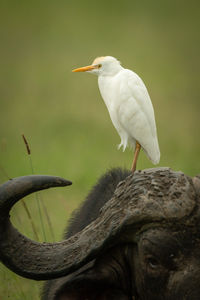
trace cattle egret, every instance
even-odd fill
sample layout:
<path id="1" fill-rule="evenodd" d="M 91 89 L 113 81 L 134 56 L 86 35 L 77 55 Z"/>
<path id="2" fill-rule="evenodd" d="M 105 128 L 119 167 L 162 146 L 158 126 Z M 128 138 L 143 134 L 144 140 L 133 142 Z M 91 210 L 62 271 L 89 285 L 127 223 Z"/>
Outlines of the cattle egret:
<path id="1" fill-rule="evenodd" d="M 123 68 L 118 60 L 111 56 L 97 57 L 91 65 L 79 68 L 73 70 L 73 72 L 86 72 L 98 75 L 98 83 L 100 92 L 109 112 L 111 120 L 121 139 L 121 142 L 118 148 L 122 147 L 124 151 L 128 145 L 135 149 L 133 161 L 131 170 L 134 172 L 136 168 L 136 164 L 141 147 L 142 147 L 147 156 L 152 162 L 154 164 L 158 164 L 160 159 L 160 153 L 153 107 L 147 89 L 139 76 L 133 71 Z"/>

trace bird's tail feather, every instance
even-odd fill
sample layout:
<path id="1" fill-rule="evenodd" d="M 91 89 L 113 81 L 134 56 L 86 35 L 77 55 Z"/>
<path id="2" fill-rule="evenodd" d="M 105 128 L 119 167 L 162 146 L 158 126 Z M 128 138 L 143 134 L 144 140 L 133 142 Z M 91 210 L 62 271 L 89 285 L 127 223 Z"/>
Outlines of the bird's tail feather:
<path id="1" fill-rule="evenodd" d="M 159 146 L 157 138 L 155 141 L 154 139 L 154 143 L 150 150 L 148 149 L 149 150 L 144 150 L 146 153 L 151 162 L 155 165 L 159 163 L 160 159 L 160 151 Z"/>

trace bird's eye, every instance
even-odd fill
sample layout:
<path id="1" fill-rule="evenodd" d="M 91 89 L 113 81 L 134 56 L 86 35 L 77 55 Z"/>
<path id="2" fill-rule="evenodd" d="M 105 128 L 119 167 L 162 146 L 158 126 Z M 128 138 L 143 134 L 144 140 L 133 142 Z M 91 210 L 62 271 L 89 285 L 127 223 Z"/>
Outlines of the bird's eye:
<path id="1" fill-rule="evenodd" d="M 102 64 L 98 64 L 98 68 L 101 68 L 102 66 Z"/>

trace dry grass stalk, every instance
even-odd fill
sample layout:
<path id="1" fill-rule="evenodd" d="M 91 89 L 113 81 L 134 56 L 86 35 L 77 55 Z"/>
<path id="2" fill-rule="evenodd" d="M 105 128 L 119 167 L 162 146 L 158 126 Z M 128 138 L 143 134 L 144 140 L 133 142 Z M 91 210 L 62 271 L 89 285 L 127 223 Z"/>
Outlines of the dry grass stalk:
<path id="1" fill-rule="evenodd" d="M 32 154 L 31 153 L 31 151 L 27 140 L 25 136 L 24 135 L 23 133 L 22 136 L 22 137 L 26 147 L 28 155 Z"/>
<path id="2" fill-rule="evenodd" d="M 45 216 L 46 216 L 47 221 L 53 240 L 55 239 L 53 231 L 53 229 L 50 218 L 48 214 L 47 208 L 46 207 L 44 203 L 38 193 L 34 195 L 35 196 L 37 203 L 39 214 L 40 221 L 42 229 L 43 235 L 44 240 L 46 241 L 46 237 L 44 224 L 41 211 L 40 202 L 41 200 L 41 202 Z M 34 171 L 33 165 L 31 157 L 31 149 L 26 138 L 24 134 L 22 134 L 22 137 L 26 147 L 27 153 L 29 156 L 30 165 L 33 176 L 35 172 Z M 33 221 L 32 223 L 34 224 Z"/>
<path id="3" fill-rule="evenodd" d="M 37 233 L 37 231 L 35 225 L 31 216 L 31 214 L 24 200 L 22 198 L 22 201 L 21 199 L 22 203 L 27 215 L 32 227 L 33 232 L 35 236 L 35 238 L 38 242 L 39 241 L 39 237 Z"/>

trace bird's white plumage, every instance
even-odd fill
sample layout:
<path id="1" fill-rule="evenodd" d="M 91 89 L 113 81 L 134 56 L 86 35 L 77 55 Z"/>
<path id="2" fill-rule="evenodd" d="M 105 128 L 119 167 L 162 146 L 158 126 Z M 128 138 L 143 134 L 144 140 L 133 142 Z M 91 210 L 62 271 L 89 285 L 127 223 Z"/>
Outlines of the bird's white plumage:
<path id="1" fill-rule="evenodd" d="M 125 69 L 121 66 L 118 60 L 110 56 L 106 56 L 95 59 L 92 65 L 95 68 L 87 71 L 98 75 L 98 83 L 100 92 L 109 112 L 113 124 L 120 136 L 121 140 L 119 147 L 123 147 L 124 151 L 128 145 L 135 148 L 136 141 L 141 145 L 150 160 L 155 164 L 159 163 L 160 157 L 160 153 L 157 136 L 154 112 L 150 97 L 146 88 L 143 82 L 139 76 L 131 70 Z"/>

